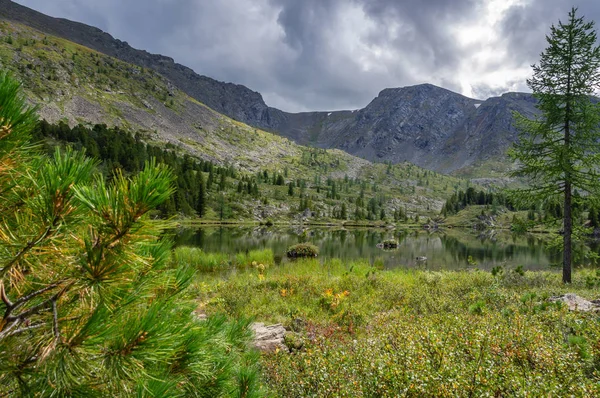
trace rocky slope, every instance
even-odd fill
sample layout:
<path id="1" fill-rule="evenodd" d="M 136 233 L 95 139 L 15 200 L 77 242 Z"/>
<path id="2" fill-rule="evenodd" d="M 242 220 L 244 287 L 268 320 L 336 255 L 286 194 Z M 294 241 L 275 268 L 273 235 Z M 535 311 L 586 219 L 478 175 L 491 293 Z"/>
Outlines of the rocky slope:
<path id="1" fill-rule="evenodd" d="M 385 89 L 365 108 L 355 111 L 289 113 L 267 106 L 260 94 L 240 85 L 220 82 L 197 74 L 189 68 L 176 63 L 171 58 L 138 50 L 98 29 L 84 24 L 50 17 L 7 0 L 0 0 L 0 19 L 19 22 L 45 33 L 58 36 L 131 64 L 155 71 L 171 86 L 218 112 L 243 123 L 282 135 L 304 145 L 308 144 L 323 148 L 338 148 L 371 161 L 411 162 L 420 166 L 445 173 L 470 170 L 485 164 L 497 164 L 500 171 L 509 167 L 504 154 L 516 137 L 516 131 L 512 125 L 512 112 L 517 111 L 529 115 L 535 112 L 533 98 L 529 94 L 512 93 L 482 101 L 471 99 L 444 89 L 427 84 L 412 87 Z"/>
<path id="2" fill-rule="evenodd" d="M 172 58 L 132 48 L 128 43 L 114 38 L 109 34 L 95 27 L 59 18 L 54 18 L 20 5 L 10 0 L 0 0 L 0 19 L 17 22 L 31 27 L 41 32 L 60 37 L 107 55 L 132 64 L 155 70 L 184 92 L 213 109 L 234 119 L 257 127 L 271 129 L 277 126 L 282 118 L 282 112 L 272 108 L 268 108 L 264 102 L 261 95 L 241 85 L 220 82 L 205 76 L 199 75 L 189 68 L 175 62 Z"/>
<path id="3" fill-rule="evenodd" d="M 217 112 L 184 93 L 163 76 L 152 70 L 126 63 L 66 40 L 47 35 L 30 27 L 13 22 L 0 21 L 0 70 L 9 70 L 22 82 L 29 101 L 38 106 L 40 116 L 52 123 L 65 121 L 72 126 L 81 123 L 88 125 L 99 124 L 124 127 L 143 134 L 147 140 L 165 145 L 169 144 L 183 151 L 220 164 L 230 164 L 247 171 L 280 169 L 285 162 L 297 160 L 296 166 L 289 164 L 290 172 L 303 172 L 300 161 L 308 150 L 287 139 L 235 121 Z M 329 172 L 348 173 L 353 176 L 370 163 L 337 150 L 323 154 L 324 163 L 336 163 Z"/>

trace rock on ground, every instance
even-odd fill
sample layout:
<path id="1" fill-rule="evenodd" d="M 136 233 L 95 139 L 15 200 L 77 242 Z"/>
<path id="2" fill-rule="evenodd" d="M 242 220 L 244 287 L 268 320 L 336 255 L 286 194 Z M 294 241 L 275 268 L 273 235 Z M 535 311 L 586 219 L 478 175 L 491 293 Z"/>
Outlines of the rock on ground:
<path id="1" fill-rule="evenodd" d="M 258 349 L 265 352 L 274 352 L 278 348 L 287 350 L 285 343 L 285 339 L 286 329 L 280 324 L 271 325 L 267 326 L 263 323 L 252 323 L 251 328 L 255 334 L 255 338 L 253 344 Z"/>
<path id="2" fill-rule="evenodd" d="M 573 293 L 568 293 L 561 296 L 556 296 L 549 299 L 552 302 L 561 302 L 565 304 L 569 309 L 573 311 L 581 311 L 586 312 L 590 311 L 595 312 L 600 312 L 600 300 L 589 301 Z"/>

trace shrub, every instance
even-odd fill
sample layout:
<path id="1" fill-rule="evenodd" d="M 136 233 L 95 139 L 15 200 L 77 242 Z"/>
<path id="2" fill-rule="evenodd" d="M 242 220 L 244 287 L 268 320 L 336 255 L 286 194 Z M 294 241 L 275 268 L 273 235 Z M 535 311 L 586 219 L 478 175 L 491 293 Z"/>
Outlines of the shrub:
<path id="1" fill-rule="evenodd" d="M 304 243 L 300 244 L 297 244 L 289 247 L 286 253 L 289 258 L 308 257 L 317 257 L 319 252 L 319 248 L 311 244 Z"/>
<path id="2" fill-rule="evenodd" d="M 380 244 L 382 248 L 387 249 L 394 249 L 398 248 L 399 244 L 398 243 L 395 239 L 387 239 L 389 240 L 385 240 Z"/>

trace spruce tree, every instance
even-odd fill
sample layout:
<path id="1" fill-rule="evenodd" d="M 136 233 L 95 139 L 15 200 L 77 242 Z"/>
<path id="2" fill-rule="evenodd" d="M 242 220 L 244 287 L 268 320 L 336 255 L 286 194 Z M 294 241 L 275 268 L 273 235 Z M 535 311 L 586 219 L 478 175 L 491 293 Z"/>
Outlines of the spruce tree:
<path id="1" fill-rule="evenodd" d="M 592 205 L 589 210 L 588 219 L 590 223 L 590 227 L 594 228 L 595 229 L 599 227 L 598 211 L 594 205 Z"/>
<path id="2" fill-rule="evenodd" d="M 226 176 L 223 170 L 220 175 L 219 187 L 219 191 L 225 191 L 226 187 Z"/>
<path id="3" fill-rule="evenodd" d="M 209 174 L 206 185 L 206 190 L 210 191 L 211 188 L 214 181 L 214 179 L 213 168 L 211 167 L 209 171 Z"/>
<path id="4" fill-rule="evenodd" d="M 551 33 L 547 37 L 548 47 L 542 52 L 539 64 L 533 65 L 533 75 L 527 82 L 537 100 L 541 116 L 531 120 L 516 114 L 517 126 L 520 130 L 520 136 L 511 153 L 512 157 L 519 162 L 514 175 L 530 177 L 530 188 L 521 190 L 517 196 L 523 200 L 533 202 L 561 196 L 564 204 L 563 227 L 563 282 L 571 283 L 573 219 L 573 193 L 577 189 L 591 193 L 598 192 L 599 184 L 598 170 L 600 147 L 599 133 L 600 114 L 598 106 L 591 101 L 591 96 L 600 85 L 600 51 L 593 22 L 588 22 L 576 15 L 577 9 L 573 8 L 568 16 L 568 21 L 551 27 Z"/>
<path id="5" fill-rule="evenodd" d="M 206 211 L 206 191 L 203 174 L 200 170 L 198 173 L 198 197 L 196 207 L 196 212 L 198 213 L 198 217 L 201 218 L 205 215 Z"/>

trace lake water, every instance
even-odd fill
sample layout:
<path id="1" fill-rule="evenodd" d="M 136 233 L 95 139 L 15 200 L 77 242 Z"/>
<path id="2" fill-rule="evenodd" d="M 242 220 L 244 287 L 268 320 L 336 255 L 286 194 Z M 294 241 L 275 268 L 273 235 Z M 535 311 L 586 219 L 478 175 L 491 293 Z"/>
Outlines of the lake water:
<path id="1" fill-rule="evenodd" d="M 382 262 L 386 268 L 403 267 L 423 267 L 429 269 L 450 269 L 479 268 L 488 270 L 496 266 L 502 265 L 510 267 L 522 266 L 526 269 L 534 270 L 560 266 L 562 254 L 551 252 L 546 248 L 543 237 L 539 235 L 512 235 L 506 232 L 490 235 L 481 235 L 476 231 L 461 229 L 454 229 L 432 233 L 425 231 L 401 231 L 381 229 L 281 228 L 273 227 L 204 227 L 193 229 L 180 229 L 176 235 L 176 244 L 199 247 L 206 252 L 236 253 L 248 250 L 271 248 L 275 255 L 285 256 L 286 249 L 291 245 L 301 242 L 309 242 L 319 247 L 321 259 L 336 258 L 347 260 L 367 259 L 371 262 Z M 393 238 L 399 242 L 398 250 L 384 250 L 377 247 L 378 242 Z M 417 257 L 427 257 L 426 261 L 417 260 Z"/>

